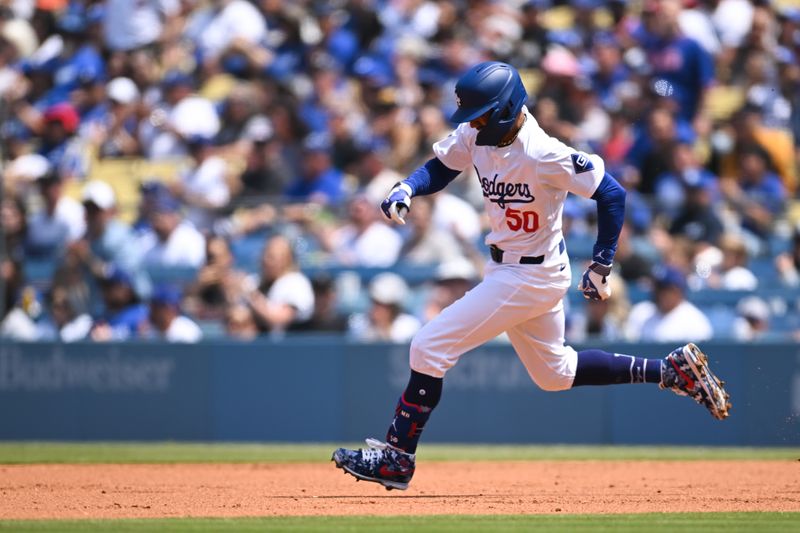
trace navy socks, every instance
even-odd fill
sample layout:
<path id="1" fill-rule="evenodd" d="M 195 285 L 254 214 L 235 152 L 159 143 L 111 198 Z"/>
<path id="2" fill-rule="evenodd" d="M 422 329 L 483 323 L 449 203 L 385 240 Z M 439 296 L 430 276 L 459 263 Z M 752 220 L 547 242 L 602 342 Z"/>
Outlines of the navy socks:
<path id="1" fill-rule="evenodd" d="M 572 386 L 620 384 L 625 383 L 660 383 L 662 359 L 648 359 L 622 354 L 613 354 L 599 350 L 593 349 L 578 352 L 578 359 L 576 375 Z"/>
<path id="2" fill-rule="evenodd" d="M 442 391 L 443 379 L 429 376 L 412 370 L 410 379 L 406 389 L 399 399 L 395 411 L 394 419 L 388 430 L 386 439 L 389 444 L 408 453 L 414 454 L 422 431 L 432 411 L 440 401 Z"/>

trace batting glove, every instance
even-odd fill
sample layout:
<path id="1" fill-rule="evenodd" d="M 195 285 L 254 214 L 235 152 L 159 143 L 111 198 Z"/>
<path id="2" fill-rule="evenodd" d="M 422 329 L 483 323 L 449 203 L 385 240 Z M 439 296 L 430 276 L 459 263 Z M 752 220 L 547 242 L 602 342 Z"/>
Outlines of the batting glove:
<path id="1" fill-rule="evenodd" d="M 611 265 L 604 265 L 593 261 L 583 274 L 578 290 L 582 291 L 585 298 L 593 300 L 604 300 L 610 297 L 611 293 L 611 288 L 608 282 L 608 278 L 611 272 Z"/>
<path id="2" fill-rule="evenodd" d="M 385 216 L 399 224 L 404 225 L 405 221 L 404 219 L 410 208 L 411 198 L 413 192 L 408 184 L 400 182 L 391 190 L 387 198 L 383 200 L 380 206 Z"/>

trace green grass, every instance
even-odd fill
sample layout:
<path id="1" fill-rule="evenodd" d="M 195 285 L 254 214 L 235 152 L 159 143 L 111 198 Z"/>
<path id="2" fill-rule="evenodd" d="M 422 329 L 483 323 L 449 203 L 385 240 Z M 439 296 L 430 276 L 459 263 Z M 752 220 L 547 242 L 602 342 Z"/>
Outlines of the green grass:
<path id="1" fill-rule="evenodd" d="M 158 463 L 269 462 L 274 463 L 297 462 L 328 462 L 333 449 L 342 444 L 228 444 L 186 443 L 131 443 L 1 442 L 0 447 L 0 464 L 53 463 Z M 419 459 L 431 461 L 450 460 L 709 460 L 800 460 L 800 448 L 671 447 L 617 446 L 574 446 L 446 445 L 430 444 L 420 448 Z"/>
<path id="2" fill-rule="evenodd" d="M 734 533 L 741 532 L 783 532 L 800 531 L 800 513 L 686 513 L 680 514 L 580 515 L 526 515 L 397 517 L 285 517 L 274 518 L 206 519 L 101 520 L 61 521 L 0 521 L 0 529 L 18 532 L 91 532 L 99 531 L 130 532 L 217 532 L 280 531 L 299 532 L 359 531 L 380 532 L 412 530 L 416 533 L 433 532 L 523 531 L 544 530 L 551 532 L 658 532 L 693 531 Z"/>

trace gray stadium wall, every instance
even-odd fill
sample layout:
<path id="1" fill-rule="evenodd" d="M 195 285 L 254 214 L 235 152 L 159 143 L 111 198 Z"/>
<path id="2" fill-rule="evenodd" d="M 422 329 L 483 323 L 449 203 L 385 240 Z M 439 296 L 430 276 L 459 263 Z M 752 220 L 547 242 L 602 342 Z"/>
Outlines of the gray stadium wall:
<path id="1" fill-rule="evenodd" d="M 250 441 L 315 442 L 322 441 L 353 442 L 368 436 L 383 437 L 397 397 L 408 379 L 407 346 L 354 344 L 331 338 L 302 338 L 271 342 L 176 345 L 140 343 L 108 344 L 0 344 L 0 439 Z M 732 417 L 723 422 L 713 420 L 701 406 L 651 385 L 623 385 L 611 387 L 587 387 L 556 393 L 542 392 L 532 383 L 509 345 L 491 343 L 466 355 L 447 376 L 443 399 L 426 430 L 424 442 L 511 443 L 683 444 L 687 445 L 800 446 L 800 346 L 792 344 L 738 344 L 704 343 L 714 368 L 727 382 L 733 403 Z M 673 346 L 597 346 L 622 353 L 662 356 Z"/>

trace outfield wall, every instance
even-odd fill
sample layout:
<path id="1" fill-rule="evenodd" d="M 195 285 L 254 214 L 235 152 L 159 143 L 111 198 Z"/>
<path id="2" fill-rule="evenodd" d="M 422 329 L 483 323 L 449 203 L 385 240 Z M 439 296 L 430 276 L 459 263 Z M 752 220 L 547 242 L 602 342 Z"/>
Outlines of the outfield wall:
<path id="1" fill-rule="evenodd" d="M 208 343 L 200 345 L 133 344 L 0 344 L 0 439 L 259 441 L 356 441 L 368 436 L 383 437 L 396 399 L 408 377 L 407 346 L 349 344 L 338 339 L 306 338 L 277 342 L 237 343 Z M 536 389 L 509 345 L 489 344 L 465 356 L 447 376 L 443 398 L 425 433 L 425 442 L 657 444 L 686 444 L 800 446 L 800 346 L 792 344 L 751 345 L 704 343 L 715 370 L 727 382 L 734 406 L 730 419 L 715 422 L 703 408 L 651 385 L 588 387 L 550 394 Z M 661 356 L 673 347 L 652 345 L 624 346 L 604 347 L 626 353 Z"/>

